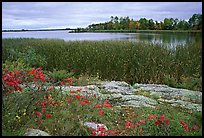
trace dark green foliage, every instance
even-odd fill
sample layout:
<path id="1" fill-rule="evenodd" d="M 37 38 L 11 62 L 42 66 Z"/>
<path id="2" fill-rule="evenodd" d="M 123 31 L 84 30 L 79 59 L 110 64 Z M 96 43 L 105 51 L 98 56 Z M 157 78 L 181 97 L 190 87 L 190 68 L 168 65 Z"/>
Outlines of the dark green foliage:
<path id="1" fill-rule="evenodd" d="M 140 18 L 139 20 L 135 20 L 131 19 L 127 16 L 128 17 L 122 17 L 114 16 L 116 17 L 111 16 L 111 20 L 107 22 L 103 23 L 93 24 L 89 25 L 85 30 L 78 30 L 81 31 L 87 31 L 108 30 L 202 30 L 202 14 L 193 14 L 193 16 L 187 21 L 186 21 L 182 19 L 164 18 L 163 23 L 161 20 L 160 22 L 156 21 L 154 22 L 153 18 L 149 20 L 145 18 Z"/>

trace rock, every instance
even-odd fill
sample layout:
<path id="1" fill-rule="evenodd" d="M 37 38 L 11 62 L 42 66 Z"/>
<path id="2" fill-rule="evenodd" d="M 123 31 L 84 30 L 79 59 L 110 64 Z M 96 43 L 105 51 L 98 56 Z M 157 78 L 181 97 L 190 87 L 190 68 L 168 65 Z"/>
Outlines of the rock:
<path id="1" fill-rule="evenodd" d="M 198 111 L 202 111 L 202 92 L 189 90 L 185 89 L 175 88 L 170 87 L 166 85 L 154 84 L 139 84 L 137 83 L 132 86 L 138 88 L 137 91 L 149 91 L 150 93 L 150 95 L 155 96 L 160 98 L 159 101 L 171 103 L 172 106 L 178 106 L 184 108 L 190 109 Z"/>
<path id="2" fill-rule="evenodd" d="M 103 124 L 99 124 L 91 122 L 86 122 L 85 121 L 84 126 L 90 127 L 88 128 L 92 128 L 96 130 L 99 128 L 97 127 L 103 126 L 105 126 L 103 127 L 107 130 L 109 129 Z"/>
<path id="3" fill-rule="evenodd" d="M 61 89 L 63 91 L 60 91 L 64 94 L 70 94 L 70 91 L 76 91 L 77 94 L 87 96 L 91 96 L 95 95 L 96 97 L 100 97 L 103 95 L 99 92 L 99 88 L 97 86 L 93 85 L 89 85 L 85 86 L 62 86 Z M 60 87 L 58 86 L 56 86 L 55 89 L 60 90 Z M 77 92 L 78 89 L 81 89 L 80 92 Z"/>
<path id="4" fill-rule="evenodd" d="M 57 86 L 53 87 L 57 90 L 58 90 L 64 94 L 77 94 L 87 96 L 94 96 L 94 95 L 100 100 L 109 99 L 111 104 L 114 104 L 114 106 L 127 105 L 129 105 L 137 107 L 141 107 L 145 106 L 154 108 L 154 105 L 159 104 L 156 100 L 141 95 L 137 95 L 137 92 L 145 91 L 150 93 L 148 94 L 156 99 L 160 99 L 158 101 L 171 103 L 172 106 L 180 106 L 180 107 L 194 110 L 198 111 L 202 111 L 202 92 L 189 90 L 185 89 L 173 88 L 166 85 L 156 84 L 139 84 L 137 83 L 133 85 L 133 87 L 127 83 L 123 81 L 102 81 L 100 82 L 95 82 L 94 85 L 80 86 L 60 86 L 62 87 Z M 76 91 L 76 93 L 72 93 L 69 91 L 74 91 L 72 90 Z M 78 92 L 77 93 L 78 88 L 82 90 Z M 31 84 L 32 86 L 38 88 L 33 84 Z M 47 90 L 47 87 L 43 89 Z"/>
<path id="5" fill-rule="evenodd" d="M 157 99 L 160 101 L 167 102 L 171 104 L 173 106 L 178 106 L 184 108 L 190 109 L 198 111 L 202 111 L 202 104 L 196 104 L 189 102 L 180 100 L 170 99 L 172 100 L 162 99 Z"/>
<path id="6" fill-rule="evenodd" d="M 34 129 L 28 128 L 26 134 L 25 132 L 24 136 L 52 136 L 47 133 L 38 129 Z"/>
<path id="7" fill-rule="evenodd" d="M 155 106 L 153 106 L 144 102 L 140 101 L 130 100 L 131 101 L 126 101 L 121 105 L 127 105 L 135 107 L 148 107 L 155 108 Z"/>
<path id="8" fill-rule="evenodd" d="M 91 122 L 86 122 L 85 121 L 84 126 L 86 126 L 93 129 L 97 131 L 96 134 L 97 135 L 101 133 L 101 131 L 100 132 L 99 127 L 103 126 L 105 129 L 106 130 L 102 131 L 103 134 L 105 132 L 107 136 L 107 132 L 108 128 L 103 124 L 99 124 Z"/>
<path id="9" fill-rule="evenodd" d="M 140 95 L 124 95 L 122 98 L 123 101 L 125 101 L 124 104 L 127 105 L 133 105 L 137 107 L 141 107 L 145 106 L 154 108 L 155 107 L 151 105 L 155 105 L 159 103 L 157 101 L 147 97 Z"/>
<path id="10" fill-rule="evenodd" d="M 100 89 L 102 94 L 105 93 L 109 92 L 110 93 L 120 93 L 124 95 L 131 94 L 135 91 L 134 90 L 132 86 L 127 83 L 123 81 L 113 81 L 109 82 L 107 81 L 103 81 L 101 82 L 96 82 L 96 84 Z"/>
<path id="11" fill-rule="evenodd" d="M 140 84 L 136 83 L 135 85 L 134 83 L 134 86 L 138 86 L 139 88 L 139 90 L 148 91 L 152 94 L 149 95 L 154 95 L 161 98 L 162 96 L 162 98 L 171 99 L 179 99 L 190 102 L 202 103 L 202 92 L 190 90 L 177 88 L 173 88 L 166 85 L 152 84 Z"/>

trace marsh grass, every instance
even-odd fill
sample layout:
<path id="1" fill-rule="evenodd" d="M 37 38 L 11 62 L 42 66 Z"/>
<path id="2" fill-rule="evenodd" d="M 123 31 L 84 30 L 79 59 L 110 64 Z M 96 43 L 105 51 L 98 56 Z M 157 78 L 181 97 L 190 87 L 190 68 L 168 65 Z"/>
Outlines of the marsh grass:
<path id="1" fill-rule="evenodd" d="M 137 43 L 123 40 L 121 41 L 116 40 L 106 41 L 70 41 L 66 42 L 62 40 L 54 39 L 45 39 L 21 38 L 19 39 L 2 39 L 2 46 L 3 64 L 7 60 L 14 61 L 19 58 L 25 60 L 25 62 L 32 66 L 41 67 L 45 70 L 51 71 L 56 70 L 65 70 L 68 72 L 73 72 L 74 76 L 78 77 L 83 74 L 86 74 L 90 76 L 98 76 L 103 80 L 119 80 L 128 82 L 129 84 L 140 83 L 152 83 L 167 84 L 176 87 L 180 87 L 202 91 L 201 77 L 202 78 L 201 72 L 202 58 L 202 40 L 198 39 L 195 43 L 190 43 L 184 46 L 178 46 L 173 49 L 155 44 L 151 44 Z M 26 57 L 28 50 L 31 48 L 30 57 Z M 18 54 L 23 53 L 25 54 Z"/>

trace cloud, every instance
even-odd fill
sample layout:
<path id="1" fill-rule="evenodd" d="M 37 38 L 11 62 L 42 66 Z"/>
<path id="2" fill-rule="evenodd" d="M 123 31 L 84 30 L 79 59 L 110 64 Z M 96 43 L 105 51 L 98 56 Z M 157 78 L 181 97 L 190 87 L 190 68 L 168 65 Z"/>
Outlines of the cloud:
<path id="1" fill-rule="evenodd" d="M 36 28 L 42 28 L 55 27 L 53 28 L 66 27 L 72 28 L 81 27 L 86 27 L 90 24 L 109 21 L 111 16 L 125 17 L 128 16 L 134 20 L 138 20 L 141 18 L 154 19 L 152 20 L 162 21 L 166 18 L 175 18 L 187 20 L 195 13 L 202 13 L 202 2 L 2 2 L 2 29 L 9 29 Z"/>

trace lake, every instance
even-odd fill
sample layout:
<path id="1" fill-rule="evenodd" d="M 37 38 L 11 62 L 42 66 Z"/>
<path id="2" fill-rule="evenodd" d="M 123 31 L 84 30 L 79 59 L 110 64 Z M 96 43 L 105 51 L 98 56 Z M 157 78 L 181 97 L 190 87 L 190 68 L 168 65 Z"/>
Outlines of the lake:
<path id="1" fill-rule="evenodd" d="M 66 41 L 71 41 L 80 40 L 78 41 L 87 40 L 92 40 L 96 41 L 105 40 L 127 40 L 131 41 L 140 42 L 150 43 L 162 45 L 169 47 L 174 48 L 179 45 L 184 45 L 195 42 L 203 36 L 199 35 L 197 38 L 197 36 L 187 33 L 86 33 L 88 32 L 82 33 L 70 33 L 67 31 L 61 30 L 63 31 L 35 31 L 15 32 L 2 32 L 2 38 L 39 38 L 62 39 Z"/>

